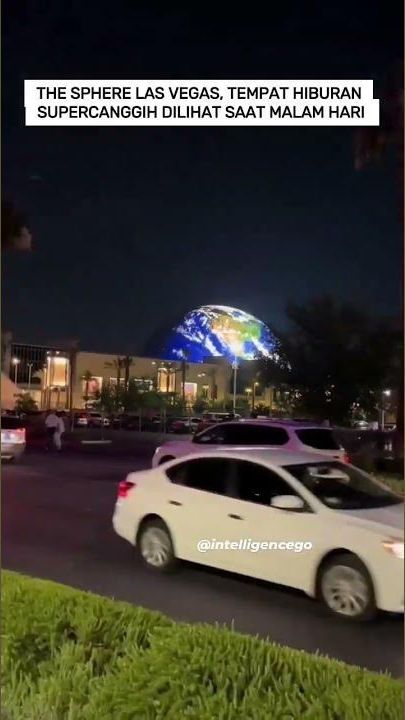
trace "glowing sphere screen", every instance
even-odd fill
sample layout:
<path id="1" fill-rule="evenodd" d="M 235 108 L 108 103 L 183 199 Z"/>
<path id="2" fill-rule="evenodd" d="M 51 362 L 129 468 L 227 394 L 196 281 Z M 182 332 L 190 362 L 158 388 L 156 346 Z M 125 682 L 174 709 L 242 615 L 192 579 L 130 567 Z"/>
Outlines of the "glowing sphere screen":
<path id="1" fill-rule="evenodd" d="M 199 308 L 188 313 L 183 320 L 170 334 L 165 349 L 165 358 L 176 360 L 186 358 L 191 362 L 202 362 L 212 357 L 221 357 L 229 359 L 252 360 L 258 357 L 273 357 L 277 351 L 277 340 L 265 324 L 253 316 L 241 310 L 226 306 L 208 305 Z"/>

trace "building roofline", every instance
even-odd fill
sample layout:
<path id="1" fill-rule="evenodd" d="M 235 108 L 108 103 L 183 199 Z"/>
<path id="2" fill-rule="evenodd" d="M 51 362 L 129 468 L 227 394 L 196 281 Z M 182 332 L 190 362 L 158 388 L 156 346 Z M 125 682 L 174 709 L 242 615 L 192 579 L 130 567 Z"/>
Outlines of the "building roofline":
<path id="1" fill-rule="evenodd" d="M 175 360 L 157 356 L 136 354 L 107 352 L 90 350 L 78 347 L 77 354 L 104 355 L 122 358 L 128 356 L 137 359 L 154 362 L 171 363 L 181 364 L 181 359 Z M 69 350 L 68 344 L 65 345 L 61 343 L 49 344 L 23 342 L 12 339 L 11 346 L 19 346 L 40 349 L 46 351 L 56 350 L 67 353 Z M 226 359 L 219 357 L 215 357 L 211 358 L 207 357 L 207 359 L 198 362 L 194 362 L 190 360 L 186 360 L 186 364 L 206 366 L 207 365 L 219 367 L 227 364 Z"/>
<path id="2" fill-rule="evenodd" d="M 175 359 L 177 360 L 151 355 L 135 354 L 126 354 L 135 359 L 148 360 L 152 362 L 156 362 L 175 363 L 180 364 L 182 359 Z M 212 365 L 217 367 L 223 363 L 223 358 L 217 357 L 219 358 L 208 358 L 205 360 L 198 362 L 186 360 L 186 364 L 197 365 Z M 124 353 L 117 353 L 94 351 L 80 348 L 78 351 L 79 356 L 82 353 L 96 355 L 109 355 L 115 357 L 120 357 L 122 358 L 126 356 Z"/>
<path id="3" fill-rule="evenodd" d="M 59 349 L 59 347 L 62 348 L 62 346 L 56 345 L 52 345 L 50 344 L 44 345 L 40 343 L 36 343 L 24 342 L 12 340 L 11 345 L 16 345 L 30 347 L 40 348 L 45 350 L 49 350 L 55 348 Z"/>

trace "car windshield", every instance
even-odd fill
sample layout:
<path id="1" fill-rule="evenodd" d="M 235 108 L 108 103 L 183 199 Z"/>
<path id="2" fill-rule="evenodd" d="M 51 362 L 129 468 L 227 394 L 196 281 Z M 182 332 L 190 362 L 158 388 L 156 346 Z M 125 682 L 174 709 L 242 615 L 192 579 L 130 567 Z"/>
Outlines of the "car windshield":
<path id="1" fill-rule="evenodd" d="M 370 477 L 353 466 L 336 462 L 299 464 L 283 466 L 285 470 L 291 474 L 298 480 L 319 500 L 328 507 L 337 510 L 367 509 L 384 507 L 401 503 L 402 499 L 388 489 L 384 487 Z"/>

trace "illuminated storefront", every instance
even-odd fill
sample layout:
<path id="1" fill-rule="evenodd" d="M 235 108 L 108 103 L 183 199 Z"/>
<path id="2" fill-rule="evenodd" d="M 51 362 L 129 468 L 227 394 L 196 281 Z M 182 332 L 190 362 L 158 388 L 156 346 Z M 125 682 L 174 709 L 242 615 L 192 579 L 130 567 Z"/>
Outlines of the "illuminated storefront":
<path id="1" fill-rule="evenodd" d="M 48 352 L 46 358 L 43 375 L 43 393 L 44 407 L 66 409 L 69 403 L 69 391 L 70 363 L 67 355 L 57 351 L 54 353 Z"/>
<path id="2" fill-rule="evenodd" d="M 82 378 L 82 386 L 83 396 L 87 396 L 90 398 L 98 395 L 101 391 L 103 383 L 103 377 L 92 377 L 87 380 Z"/>
<path id="3" fill-rule="evenodd" d="M 184 395 L 187 405 L 193 405 L 197 399 L 197 391 L 198 387 L 196 382 L 185 382 L 184 387 Z"/>
<path id="4" fill-rule="evenodd" d="M 175 369 L 162 366 L 158 368 L 157 387 L 158 391 L 164 393 L 176 393 L 176 373 Z"/>

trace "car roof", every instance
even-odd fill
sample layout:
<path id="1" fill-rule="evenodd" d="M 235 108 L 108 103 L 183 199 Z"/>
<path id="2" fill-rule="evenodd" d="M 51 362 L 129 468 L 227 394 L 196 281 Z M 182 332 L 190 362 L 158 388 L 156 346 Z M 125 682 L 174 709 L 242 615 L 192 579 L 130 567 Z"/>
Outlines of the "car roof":
<path id="1" fill-rule="evenodd" d="M 338 461 L 332 459 L 330 455 L 303 451 L 299 452 L 290 450 L 281 450 L 277 447 L 271 447 L 267 446 L 261 447 L 243 447 L 230 446 L 223 447 L 219 450 L 214 448 L 207 448 L 203 451 L 182 456 L 176 459 L 181 461 L 212 457 L 238 459 L 248 459 L 262 463 L 283 466 L 301 464 L 311 464 Z"/>
<path id="2" fill-rule="evenodd" d="M 221 412 L 210 411 L 202 413 L 206 416 L 223 416 L 227 417 L 230 416 L 234 416 L 234 414 L 232 411 L 226 412 Z"/>
<path id="3" fill-rule="evenodd" d="M 225 424 L 239 426 L 241 423 L 258 426 L 271 426 L 285 428 L 315 430 L 322 430 L 331 431 L 332 428 L 313 423 L 288 421 L 268 419 L 252 419 L 248 418 L 246 419 L 242 419 L 238 421 L 231 420 Z M 220 425 L 223 426 L 224 422 Z"/>

